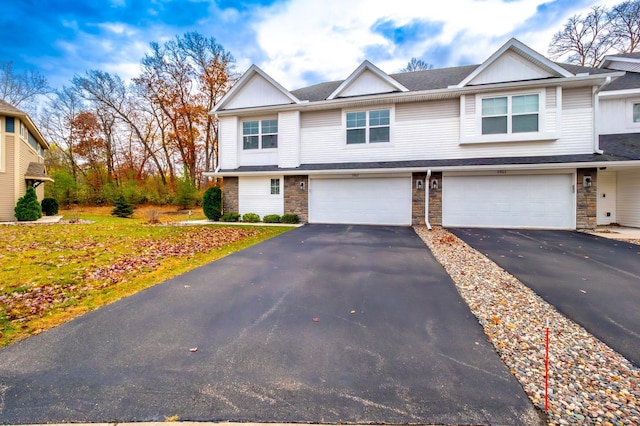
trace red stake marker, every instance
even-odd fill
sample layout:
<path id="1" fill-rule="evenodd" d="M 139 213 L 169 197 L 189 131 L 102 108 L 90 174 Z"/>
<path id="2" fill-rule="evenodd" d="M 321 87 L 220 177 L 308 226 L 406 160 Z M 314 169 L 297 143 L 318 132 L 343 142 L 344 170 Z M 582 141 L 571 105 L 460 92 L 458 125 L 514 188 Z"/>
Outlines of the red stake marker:
<path id="1" fill-rule="evenodd" d="M 548 411 L 548 395 L 549 361 L 549 322 L 547 318 L 546 336 L 545 355 L 545 406 L 544 408 L 545 412 Z"/>

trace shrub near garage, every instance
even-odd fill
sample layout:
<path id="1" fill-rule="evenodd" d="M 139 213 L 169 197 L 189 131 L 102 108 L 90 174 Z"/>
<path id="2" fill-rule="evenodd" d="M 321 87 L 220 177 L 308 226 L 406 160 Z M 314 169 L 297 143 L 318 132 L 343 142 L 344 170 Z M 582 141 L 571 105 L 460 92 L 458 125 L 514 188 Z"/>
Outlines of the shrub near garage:
<path id="1" fill-rule="evenodd" d="M 220 220 L 223 222 L 238 222 L 240 218 L 240 214 L 235 212 L 228 212 L 221 216 Z"/>
<path id="2" fill-rule="evenodd" d="M 281 218 L 281 223 L 292 224 L 298 224 L 300 220 L 299 221 L 299 217 L 297 214 L 287 213 L 289 214 L 284 214 Z"/>
<path id="3" fill-rule="evenodd" d="M 203 196 L 203 210 L 206 217 L 210 220 L 216 221 L 220 220 L 221 216 L 222 204 L 222 192 L 220 188 L 215 186 L 207 189 Z"/>
<path id="4" fill-rule="evenodd" d="M 242 220 L 243 222 L 254 223 L 260 222 L 260 217 L 258 214 L 249 212 L 250 213 L 246 213 L 242 216 Z"/>
<path id="5" fill-rule="evenodd" d="M 263 222 L 266 223 L 280 223 L 281 221 L 281 216 L 277 214 L 271 214 L 269 215 L 265 215 L 263 218 Z"/>

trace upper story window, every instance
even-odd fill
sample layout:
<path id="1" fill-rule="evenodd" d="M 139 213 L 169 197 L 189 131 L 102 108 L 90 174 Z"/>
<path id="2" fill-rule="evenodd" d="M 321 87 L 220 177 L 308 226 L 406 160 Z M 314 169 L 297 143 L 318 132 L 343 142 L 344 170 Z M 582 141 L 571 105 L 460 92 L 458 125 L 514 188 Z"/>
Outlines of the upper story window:
<path id="1" fill-rule="evenodd" d="M 538 132 L 539 128 L 539 94 L 529 94 L 527 95 L 518 95 L 487 98 L 482 99 L 482 135 L 515 133 Z"/>
<path id="2" fill-rule="evenodd" d="M 350 112 L 346 113 L 346 144 L 359 144 L 383 142 L 390 142 L 390 109 L 379 110 L 355 112 Z"/>
<path id="3" fill-rule="evenodd" d="M 266 120 L 245 121 L 242 123 L 243 141 L 243 149 L 247 150 L 256 149 L 266 149 L 277 148 L 278 142 L 278 123 L 277 119 L 270 119 Z"/>
<path id="4" fill-rule="evenodd" d="M 15 131 L 15 118 L 13 117 L 5 117 L 5 131 L 8 133 L 14 133 Z"/>
<path id="5" fill-rule="evenodd" d="M 636 123 L 640 123 L 640 103 L 634 103 L 633 106 L 633 122 Z"/>

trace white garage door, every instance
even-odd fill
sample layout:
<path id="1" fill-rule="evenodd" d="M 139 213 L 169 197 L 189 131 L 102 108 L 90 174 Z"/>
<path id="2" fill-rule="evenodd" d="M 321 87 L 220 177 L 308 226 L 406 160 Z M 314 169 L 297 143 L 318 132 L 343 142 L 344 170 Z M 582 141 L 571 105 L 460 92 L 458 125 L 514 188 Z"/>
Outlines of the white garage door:
<path id="1" fill-rule="evenodd" d="M 311 179 L 309 186 L 309 223 L 340 223 L 363 224 L 400 225 L 411 225 L 411 177 L 406 177 L 368 178 Z"/>
<path id="2" fill-rule="evenodd" d="M 575 228 L 573 182 L 572 175 L 567 174 L 557 175 L 520 175 L 498 176 L 445 176 L 443 180 L 443 226 L 458 226 L 512 228 L 549 228 L 570 229 Z"/>

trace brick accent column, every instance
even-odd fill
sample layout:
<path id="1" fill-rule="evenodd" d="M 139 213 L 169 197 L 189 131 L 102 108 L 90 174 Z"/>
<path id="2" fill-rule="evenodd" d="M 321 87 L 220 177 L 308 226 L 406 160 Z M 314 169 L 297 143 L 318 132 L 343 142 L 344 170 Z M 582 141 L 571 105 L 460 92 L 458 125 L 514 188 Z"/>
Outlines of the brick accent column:
<path id="1" fill-rule="evenodd" d="M 223 212 L 228 213 L 232 212 L 239 213 L 239 204 L 238 181 L 238 177 L 223 177 Z"/>
<path id="2" fill-rule="evenodd" d="M 428 184 L 426 181 L 426 173 L 418 172 L 412 174 L 412 225 L 425 225 L 425 189 L 424 185 Z M 420 189 L 417 188 L 417 180 L 421 180 L 424 186 Z"/>
<path id="3" fill-rule="evenodd" d="M 284 176 L 284 192 L 283 196 L 284 200 L 284 213 L 290 213 L 297 214 L 301 223 L 308 223 L 308 192 L 309 180 L 307 175 L 295 175 L 293 176 Z M 301 189 L 300 182 L 304 183 L 304 189 Z"/>
<path id="4" fill-rule="evenodd" d="M 597 224 L 597 168 L 586 168 L 584 169 L 577 169 L 576 196 L 577 207 L 576 210 L 576 228 L 588 230 L 595 229 Z M 585 175 L 591 178 L 591 186 L 584 186 L 584 180 Z"/>
<path id="5" fill-rule="evenodd" d="M 430 185 L 429 194 L 429 221 L 432 226 L 442 226 L 442 189 L 443 185 L 442 172 L 433 172 L 428 183 Z M 432 187 L 434 182 L 436 182 L 437 188 Z"/>

